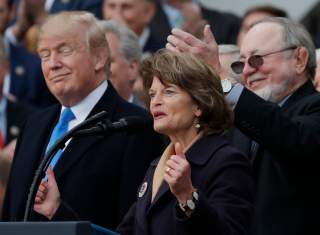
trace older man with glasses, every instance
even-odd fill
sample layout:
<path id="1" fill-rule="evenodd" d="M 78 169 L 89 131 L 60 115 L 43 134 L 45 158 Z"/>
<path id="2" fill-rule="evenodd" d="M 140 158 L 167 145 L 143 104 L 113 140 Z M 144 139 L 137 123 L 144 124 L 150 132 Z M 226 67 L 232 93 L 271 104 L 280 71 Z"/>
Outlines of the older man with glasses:
<path id="1" fill-rule="evenodd" d="M 318 223 L 318 213 L 320 209 L 320 193 L 316 188 L 320 180 L 320 172 L 318 168 L 320 161 L 319 155 L 320 149 L 320 96 L 316 91 L 311 81 L 314 77 L 316 64 L 314 46 L 310 36 L 302 26 L 290 20 L 283 18 L 268 18 L 252 26 L 245 37 L 241 46 L 239 61 L 233 63 L 231 67 L 235 72 L 240 73 L 244 86 L 238 83 L 227 93 L 227 99 L 233 104 L 235 117 L 235 126 L 253 141 L 248 151 L 253 165 L 256 189 L 255 208 L 255 214 L 253 224 L 253 234 L 263 235 L 304 234 L 320 234 L 320 227 Z M 209 27 L 207 25 L 204 30 L 204 40 L 202 41 L 178 29 L 174 29 L 168 39 L 167 48 L 174 51 L 189 51 L 199 56 L 206 62 L 212 65 L 220 74 L 222 79 L 226 78 L 219 61 L 217 45 Z M 237 142 L 243 142 L 243 139 L 233 139 Z"/>

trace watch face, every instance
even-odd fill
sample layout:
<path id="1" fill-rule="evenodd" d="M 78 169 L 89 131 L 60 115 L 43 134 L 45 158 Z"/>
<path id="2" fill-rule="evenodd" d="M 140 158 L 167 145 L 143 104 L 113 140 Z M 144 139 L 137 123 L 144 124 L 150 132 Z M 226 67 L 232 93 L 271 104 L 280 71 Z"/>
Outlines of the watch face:
<path id="1" fill-rule="evenodd" d="M 187 206 L 188 206 L 190 210 L 194 210 L 195 208 L 195 203 L 191 200 L 187 200 Z"/>
<path id="2" fill-rule="evenodd" d="M 230 91 L 232 87 L 231 81 L 228 79 L 224 79 L 220 81 L 222 82 L 221 83 L 223 90 L 223 92 L 226 93 Z"/>

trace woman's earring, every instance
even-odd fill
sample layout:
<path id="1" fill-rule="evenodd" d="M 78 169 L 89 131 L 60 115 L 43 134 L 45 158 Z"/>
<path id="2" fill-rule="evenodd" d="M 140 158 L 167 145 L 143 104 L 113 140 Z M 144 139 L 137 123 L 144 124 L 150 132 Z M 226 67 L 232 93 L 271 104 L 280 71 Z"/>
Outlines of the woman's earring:
<path id="1" fill-rule="evenodd" d="M 194 124 L 196 129 L 200 129 L 201 126 L 198 119 L 196 119 Z"/>

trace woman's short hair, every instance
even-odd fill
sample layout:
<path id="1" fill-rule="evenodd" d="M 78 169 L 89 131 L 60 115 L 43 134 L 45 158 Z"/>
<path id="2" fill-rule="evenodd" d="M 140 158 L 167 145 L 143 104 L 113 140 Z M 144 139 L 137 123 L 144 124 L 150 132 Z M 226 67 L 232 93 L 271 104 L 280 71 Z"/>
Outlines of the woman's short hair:
<path id="1" fill-rule="evenodd" d="M 154 77 L 156 77 L 164 84 L 174 84 L 178 86 L 188 93 L 201 110 L 202 114 L 199 119 L 199 123 L 202 129 L 205 134 L 220 134 L 224 132 L 232 125 L 233 117 L 231 109 L 224 97 L 220 79 L 216 72 L 204 63 L 189 53 L 175 53 L 164 49 L 157 52 L 143 61 L 141 68 L 141 73 L 145 89 L 149 89 L 151 87 Z"/>

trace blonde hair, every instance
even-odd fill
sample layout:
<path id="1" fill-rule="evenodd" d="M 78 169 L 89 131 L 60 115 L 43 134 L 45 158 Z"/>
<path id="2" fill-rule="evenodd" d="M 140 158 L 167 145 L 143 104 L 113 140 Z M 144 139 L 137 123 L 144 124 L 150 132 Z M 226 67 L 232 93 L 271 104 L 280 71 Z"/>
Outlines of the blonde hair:
<path id="1" fill-rule="evenodd" d="M 88 12 L 82 11 L 66 11 L 51 15 L 45 20 L 40 29 L 39 39 L 45 35 L 50 34 L 60 34 L 58 35 L 69 33 L 84 34 L 84 42 L 89 50 L 95 53 L 103 51 L 107 56 L 107 62 L 105 66 L 107 77 L 109 77 L 110 71 L 110 51 L 109 46 L 104 34 L 103 30 L 98 26 L 98 21 L 93 14 Z"/>

